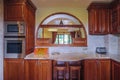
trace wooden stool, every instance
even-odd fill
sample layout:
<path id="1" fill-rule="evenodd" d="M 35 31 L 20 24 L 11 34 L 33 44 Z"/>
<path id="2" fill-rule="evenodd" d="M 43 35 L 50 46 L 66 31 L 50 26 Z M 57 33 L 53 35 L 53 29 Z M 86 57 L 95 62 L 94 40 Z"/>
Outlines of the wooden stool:
<path id="1" fill-rule="evenodd" d="M 73 61 L 69 62 L 69 74 L 70 72 L 69 76 L 70 80 L 80 80 L 80 75 L 81 63 L 80 61 Z"/>
<path id="2" fill-rule="evenodd" d="M 64 66 L 55 66 L 54 71 L 55 69 L 55 80 L 66 80 L 66 67 Z"/>
<path id="3" fill-rule="evenodd" d="M 54 80 L 66 80 L 66 73 L 67 67 L 65 62 L 55 61 L 53 62 L 54 72 Z"/>
<path id="4" fill-rule="evenodd" d="M 70 80 L 80 80 L 80 71 L 81 67 L 79 66 L 70 66 Z"/>

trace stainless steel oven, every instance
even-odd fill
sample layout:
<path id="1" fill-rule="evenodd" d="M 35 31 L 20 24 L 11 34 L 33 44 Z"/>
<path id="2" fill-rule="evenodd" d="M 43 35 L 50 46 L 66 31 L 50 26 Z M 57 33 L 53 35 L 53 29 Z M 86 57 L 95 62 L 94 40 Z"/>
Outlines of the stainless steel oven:
<path id="1" fill-rule="evenodd" d="M 5 58 L 23 58 L 25 55 L 25 38 L 21 36 L 22 37 L 17 36 L 19 37 L 5 37 L 4 40 L 4 54 L 5 52 L 4 57 Z"/>

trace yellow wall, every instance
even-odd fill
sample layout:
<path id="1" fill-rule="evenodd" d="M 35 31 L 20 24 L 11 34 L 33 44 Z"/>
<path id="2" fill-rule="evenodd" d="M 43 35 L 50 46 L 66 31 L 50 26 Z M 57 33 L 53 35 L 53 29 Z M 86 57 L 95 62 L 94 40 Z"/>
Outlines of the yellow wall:
<path id="1" fill-rule="evenodd" d="M 36 14 L 36 29 L 38 27 L 42 20 L 48 16 L 48 15 L 59 12 L 65 12 L 71 14 L 75 16 L 79 19 L 80 19 L 80 20 L 86 28 L 88 25 L 88 13 L 86 9 L 87 8 L 66 8 L 68 7 L 64 8 L 60 8 L 58 7 L 56 8 L 41 8 L 37 9 Z M 62 5 L 61 4 L 61 6 L 62 6 Z"/>

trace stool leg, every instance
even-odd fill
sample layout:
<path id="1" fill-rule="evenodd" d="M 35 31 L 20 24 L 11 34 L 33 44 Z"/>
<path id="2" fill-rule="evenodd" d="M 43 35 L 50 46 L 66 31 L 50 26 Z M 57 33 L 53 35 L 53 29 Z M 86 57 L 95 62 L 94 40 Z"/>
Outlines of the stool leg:
<path id="1" fill-rule="evenodd" d="M 78 74 L 79 72 L 78 76 L 78 80 L 80 80 L 80 70 L 78 70 Z"/>
<path id="2" fill-rule="evenodd" d="M 72 69 L 70 67 L 70 80 L 72 80 Z"/>

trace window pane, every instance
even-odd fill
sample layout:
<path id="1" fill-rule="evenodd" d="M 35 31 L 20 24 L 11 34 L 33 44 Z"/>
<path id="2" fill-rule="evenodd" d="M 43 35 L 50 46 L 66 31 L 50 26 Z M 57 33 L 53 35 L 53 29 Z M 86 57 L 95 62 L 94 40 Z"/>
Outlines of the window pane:
<path id="1" fill-rule="evenodd" d="M 55 44 L 71 44 L 72 43 L 72 39 L 70 34 L 57 34 L 56 40 Z"/>
<path id="2" fill-rule="evenodd" d="M 63 40 L 64 38 L 63 34 L 60 34 L 59 37 L 59 44 L 63 44 Z"/>

